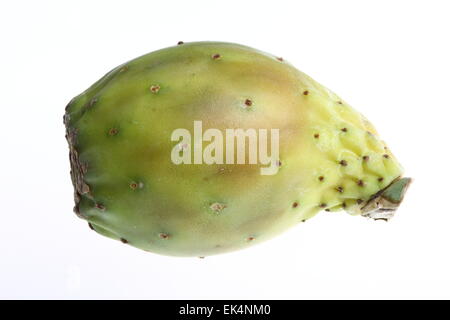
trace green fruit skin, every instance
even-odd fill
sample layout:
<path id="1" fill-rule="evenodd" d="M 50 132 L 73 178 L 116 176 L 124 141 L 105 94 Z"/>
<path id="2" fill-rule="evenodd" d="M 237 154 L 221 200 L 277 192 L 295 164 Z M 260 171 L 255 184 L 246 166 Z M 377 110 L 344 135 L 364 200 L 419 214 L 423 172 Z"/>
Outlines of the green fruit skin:
<path id="1" fill-rule="evenodd" d="M 241 249 L 271 238 L 298 223 L 307 220 L 323 209 L 334 211 L 344 209 L 357 214 L 359 206 L 402 174 L 402 168 L 368 121 L 335 94 L 292 66 L 287 61 L 243 45 L 215 42 L 197 42 L 179 45 L 147 54 L 115 68 L 68 104 L 64 119 L 70 148 L 71 172 L 75 190 L 75 211 L 79 217 L 88 220 L 93 229 L 99 233 L 153 253 L 177 256 L 206 256 Z M 223 132 L 228 128 L 280 129 L 280 168 L 276 175 L 260 175 L 260 164 L 219 164 L 175 165 L 169 156 L 175 143 L 169 138 L 176 128 L 186 128 L 192 132 L 194 119 L 203 121 L 203 129 L 216 128 Z M 252 101 L 251 107 L 244 105 L 247 98 Z M 221 210 L 213 210 L 215 204 L 221 204 Z"/>

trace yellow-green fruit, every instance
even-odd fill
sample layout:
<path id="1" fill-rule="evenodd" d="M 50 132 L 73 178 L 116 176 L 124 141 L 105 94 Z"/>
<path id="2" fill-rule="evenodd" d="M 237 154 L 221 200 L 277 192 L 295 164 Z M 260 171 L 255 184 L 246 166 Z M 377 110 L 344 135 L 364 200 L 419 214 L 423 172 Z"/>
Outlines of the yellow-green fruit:
<path id="1" fill-rule="evenodd" d="M 342 99 L 282 59 L 242 45 L 216 42 L 198 42 L 182 44 L 150 53 L 115 68 L 68 104 L 64 119 L 70 148 L 71 174 L 75 189 L 75 212 L 97 232 L 151 252 L 180 256 L 204 256 L 240 249 L 270 238 L 298 223 L 307 220 L 323 209 L 336 210 L 343 208 L 354 214 L 361 214 L 377 218 L 388 218 L 401 201 L 410 179 L 400 179 L 402 170 L 398 162 L 380 139 L 372 125 Z M 172 140 L 172 133 L 181 127 L 193 133 L 194 121 L 201 121 L 203 130 L 217 129 L 225 135 L 226 129 L 279 130 L 279 156 L 276 174 L 261 175 L 261 163 L 251 164 L 245 163 L 175 164 L 170 156 L 179 143 Z M 179 151 L 182 155 L 193 147 L 186 142 Z M 203 141 L 203 149 L 209 144 Z"/>

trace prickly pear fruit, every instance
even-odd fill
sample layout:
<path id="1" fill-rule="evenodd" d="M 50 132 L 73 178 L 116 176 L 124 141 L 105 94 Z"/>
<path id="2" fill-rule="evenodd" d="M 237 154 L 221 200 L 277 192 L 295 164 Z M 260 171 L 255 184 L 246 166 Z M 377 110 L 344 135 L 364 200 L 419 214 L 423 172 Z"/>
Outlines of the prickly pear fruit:
<path id="1" fill-rule="evenodd" d="M 71 175 L 75 191 L 75 212 L 99 233 L 139 248 L 160 254 L 180 256 L 205 256 L 240 249 L 273 237 L 290 227 L 312 217 L 321 210 L 334 211 L 344 209 L 353 214 L 383 219 L 390 218 L 402 199 L 410 178 L 401 178 L 403 172 L 400 165 L 369 122 L 342 99 L 282 59 L 242 45 L 216 42 L 179 43 L 179 45 L 147 54 L 115 68 L 68 104 L 64 118 L 70 150 Z M 229 161 L 224 154 L 230 151 L 215 149 L 215 161 L 191 160 L 206 150 L 208 142 L 201 134 L 182 141 L 173 138 L 173 132 L 180 128 L 191 133 L 200 122 L 204 134 L 210 128 L 219 148 L 226 142 L 218 136 L 230 129 L 255 130 L 256 135 L 263 129 L 278 130 L 278 150 L 271 151 L 277 158 L 270 174 L 263 174 L 260 162 L 250 161 L 251 155 L 245 155 L 244 163 L 235 163 L 239 145 L 233 145 Z M 171 156 L 175 153 L 189 160 L 174 162 Z M 252 137 L 247 136 L 248 145 Z"/>

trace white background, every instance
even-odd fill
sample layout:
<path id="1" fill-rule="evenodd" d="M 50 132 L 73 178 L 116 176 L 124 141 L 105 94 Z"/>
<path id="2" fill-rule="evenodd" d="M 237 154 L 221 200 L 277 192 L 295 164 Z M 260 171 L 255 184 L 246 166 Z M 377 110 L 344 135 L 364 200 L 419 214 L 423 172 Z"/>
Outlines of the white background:
<path id="1" fill-rule="evenodd" d="M 450 217 L 449 202 L 450 33 L 450 6 L 447 1 L 193 1 L 2 1 L 0 5 L 0 120 L 1 153 L 0 164 L 0 298 L 64 298 L 234 299 L 393 298 L 450 298 Z M 373 122 L 409 175 L 416 178 L 395 218 L 388 223 L 368 220 L 343 213 L 322 213 L 306 223 L 297 226 L 275 239 L 242 251 L 202 259 L 165 257 L 145 252 L 98 235 L 72 213 L 73 201 L 69 171 L 68 150 L 62 118 L 65 106 L 71 98 L 85 89 L 113 67 L 142 54 L 175 44 L 179 41 L 215 40 L 240 43 L 281 56 L 338 94 Z"/>

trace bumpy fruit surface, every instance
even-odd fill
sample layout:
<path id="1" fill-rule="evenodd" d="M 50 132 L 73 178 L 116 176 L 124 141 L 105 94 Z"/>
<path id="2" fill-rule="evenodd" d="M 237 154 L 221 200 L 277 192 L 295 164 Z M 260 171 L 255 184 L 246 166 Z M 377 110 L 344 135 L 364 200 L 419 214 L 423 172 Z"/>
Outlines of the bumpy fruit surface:
<path id="1" fill-rule="evenodd" d="M 272 237 L 292 226 L 311 218 L 321 210 L 334 211 L 344 209 L 353 214 L 360 214 L 376 218 L 389 218 L 402 199 L 409 181 L 408 177 L 401 179 L 402 169 L 370 123 L 338 96 L 280 58 L 242 45 L 216 42 L 185 43 L 147 54 L 115 68 L 68 104 L 64 118 L 70 150 L 71 174 L 75 190 L 75 212 L 99 233 L 139 248 L 160 254 L 182 256 L 206 256 L 244 248 Z M 203 129 L 214 128 L 224 131 L 229 128 L 256 129 L 279 129 L 279 150 L 278 173 L 271 175 L 261 175 L 259 164 L 173 164 L 170 154 L 177 142 L 171 141 L 171 133 L 180 127 L 192 130 L 194 121 L 202 121 Z"/>

